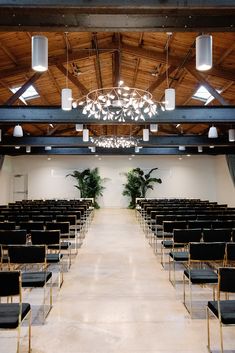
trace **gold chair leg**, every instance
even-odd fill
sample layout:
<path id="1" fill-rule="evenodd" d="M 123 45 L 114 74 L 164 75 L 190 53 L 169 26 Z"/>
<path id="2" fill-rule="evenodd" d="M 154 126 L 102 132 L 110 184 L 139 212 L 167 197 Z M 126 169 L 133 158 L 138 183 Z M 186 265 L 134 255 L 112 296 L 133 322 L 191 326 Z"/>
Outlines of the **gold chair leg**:
<path id="1" fill-rule="evenodd" d="M 21 352 L 20 351 L 20 339 L 21 327 L 21 323 L 19 323 L 17 331 L 17 353 Z"/>
<path id="2" fill-rule="evenodd" d="M 223 347 L 223 337 L 222 324 L 219 319 L 220 331 L 220 338 L 221 352 L 222 353 L 224 352 Z"/>
<path id="3" fill-rule="evenodd" d="M 210 342 L 210 321 L 209 323 L 210 318 L 208 317 L 210 317 L 209 313 L 209 309 L 207 306 L 206 310 L 207 316 L 207 336 L 208 344 L 207 342 L 208 351 L 211 353 Z"/>
<path id="4" fill-rule="evenodd" d="M 31 315 L 32 317 L 31 313 L 31 309 L 29 313 L 28 324 L 29 324 L 28 329 L 28 353 L 31 353 Z"/>

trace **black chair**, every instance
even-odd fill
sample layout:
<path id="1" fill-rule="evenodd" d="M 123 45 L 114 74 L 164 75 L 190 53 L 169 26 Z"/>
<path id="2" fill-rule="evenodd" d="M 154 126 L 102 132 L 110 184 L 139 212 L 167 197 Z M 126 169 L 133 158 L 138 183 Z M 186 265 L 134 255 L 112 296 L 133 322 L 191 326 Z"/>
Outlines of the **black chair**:
<path id="1" fill-rule="evenodd" d="M 26 244 L 27 238 L 27 231 L 25 230 L 0 230 L 0 244 L 4 246 L 5 245 L 22 245 Z"/>
<path id="2" fill-rule="evenodd" d="M 231 241 L 232 229 L 227 229 L 203 229 L 203 238 L 204 242 L 229 242 Z"/>
<path id="3" fill-rule="evenodd" d="M 8 246 L 8 254 L 9 264 L 10 268 L 16 266 L 17 268 L 22 267 L 22 288 L 44 288 L 43 293 L 43 316 L 44 320 L 49 313 L 52 308 L 52 272 L 48 271 L 47 272 L 46 250 L 46 246 L 39 246 L 31 245 L 33 246 L 25 245 L 19 246 Z M 46 299 L 45 286 L 49 283 L 50 289 L 50 298 L 49 309 L 47 314 L 45 310 L 46 304 Z M 36 266 L 36 271 L 31 269 L 33 265 L 34 269 Z M 29 270 L 26 269 L 29 267 Z"/>
<path id="4" fill-rule="evenodd" d="M 18 302 L 14 303 L 4 303 L 0 302 L 0 329 L 7 330 L 18 329 L 17 342 L 17 353 L 19 353 L 20 349 L 20 337 L 21 325 L 24 320 L 28 318 L 28 353 L 32 352 L 31 351 L 31 308 L 29 303 L 22 303 L 21 277 L 21 273 L 18 271 L 11 272 L 9 271 L 5 272 L 0 272 L 0 297 L 10 298 L 11 297 L 18 297 Z"/>
<path id="5" fill-rule="evenodd" d="M 19 223 L 19 227 L 20 229 L 24 229 L 26 230 L 28 234 L 30 234 L 32 230 L 44 230 L 44 222 L 36 222 L 32 221 L 34 222 L 21 222 Z"/>
<path id="6" fill-rule="evenodd" d="M 235 325 L 235 300 L 221 300 L 221 293 L 225 293 L 227 297 L 228 293 L 235 293 L 235 268 L 231 268 L 225 267 L 227 268 L 218 268 L 218 281 L 217 300 L 209 301 L 207 307 L 207 322 L 208 342 L 208 346 L 209 352 L 211 352 L 210 337 L 210 312 L 219 320 L 220 330 L 220 340 L 221 352 L 224 353 L 223 342 L 223 329 L 222 331 L 223 326 L 228 326 Z"/>
<path id="7" fill-rule="evenodd" d="M 218 277 L 215 269 L 214 269 L 217 264 L 223 265 L 225 260 L 225 249 L 226 243 L 221 242 L 213 243 L 189 243 L 189 259 L 187 268 L 184 272 L 183 279 L 183 302 L 186 308 L 192 317 L 192 285 L 198 285 L 202 286 L 211 285 L 213 289 L 213 299 L 214 297 L 214 290 L 215 286 L 218 282 Z M 186 302 L 185 284 L 186 280 L 188 281 L 189 293 L 189 299 L 190 305 L 188 309 Z"/>
<path id="8" fill-rule="evenodd" d="M 0 222 L 0 230 L 14 230 L 16 229 L 16 225 L 15 222 Z"/>
<path id="9" fill-rule="evenodd" d="M 63 262 L 62 264 L 63 255 L 61 252 L 60 243 L 61 245 L 60 236 L 60 231 L 58 230 L 43 230 L 45 231 L 32 230 L 31 233 L 31 241 L 33 245 L 46 245 L 48 251 L 46 257 L 47 264 L 58 264 L 59 266 L 59 287 L 61 287 L 63 283 Z"/>
<path id="10" fill-rule="evenodd" d="M 175 286 L 176 281 L 175 276 L 175 267 L 176 263 L 183 263 L 188 262 L 189 257 L 188 246 L 190 242 L 199 242 L 201 241 L 202 233 L 200 229 L 175 229 L 173 232 L 173 240 L 172 251 L 170 251 L 169 256 L 169 279 L 171 283 Z M 171 275 L 171 269 L 173 263 L 173 280 L 172 282 Z"/>

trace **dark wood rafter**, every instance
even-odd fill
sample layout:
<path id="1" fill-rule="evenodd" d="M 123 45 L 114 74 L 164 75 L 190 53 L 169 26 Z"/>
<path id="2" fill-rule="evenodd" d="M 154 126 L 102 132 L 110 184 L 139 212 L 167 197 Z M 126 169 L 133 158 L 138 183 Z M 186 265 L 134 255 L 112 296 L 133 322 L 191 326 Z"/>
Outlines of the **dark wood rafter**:
<path id="1" fill-rule="evenodd" d="M 94 50 L 95 48 L 95 68 L 98 86 L 98 88 L 103 88 L 102 72 L 101 69 L 100 59 L 98 46 L 98 42 L 97 35 L 96 33 L 92 33 L 92 46 Z"/>
<path id="2" fill-rule="evenodd" d="M 13 105 L 26 90 L 34 83 L 43 75 L 43 73 L 35 72 L 33 76 L 32 76 L 23 84 L 19 90 L 8 99 L 5 103 L 5 105 Z"/>
<path id="3" fill-rule="evenodd" d="M 165 72 L 158 76 L 158 77 L 148 88 L 147 90 L 151 93 L 163 83 L 166 79 L 166 72 Z M 168 70 L 168 75 L 170 75 L 177 69 L 174 67 L 170 67 Z"/>
<path id="4" fill-rule="evenodd" d="M 16 66 L 18 65 L 18 61 L 17 59 L 7 47 L 0 41 L 0 47 L 2 50 L 7 56 L 8 57 L 9 57 Z"/>
<path id="5" fill-rule="evenodd" d="M 56 66 L 66 77 L 68 74 L 68 79 L 78 88 L 82 95 L 86 95 L 88 92 L 87 88 L 75 77 L 68 71 L 68 73 L 66 69 L 62 64 L 58 63 Z"/>

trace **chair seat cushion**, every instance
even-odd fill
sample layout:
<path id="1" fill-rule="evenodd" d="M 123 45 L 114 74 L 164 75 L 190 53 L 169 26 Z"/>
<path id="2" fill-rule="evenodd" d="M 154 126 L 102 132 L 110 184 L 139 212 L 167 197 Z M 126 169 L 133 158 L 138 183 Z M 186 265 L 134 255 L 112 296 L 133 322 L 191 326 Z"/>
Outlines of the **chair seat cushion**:
<path id="1" fill-rule="evenodd" d="M 222 300 L 220 302 L 221 320 L 223 324 L 227 324 L 234 325 L 235 323 L 235 300 Z M 218 302 L 216 301 L 209 301 L 208 304 L 209 309 L 218 317 Z"/>
<path id="2" fill-rule="evenodd" d="M 60 262 L 61 258 L 62 260 L 63 254 L 47 254 L 46 259 L 48 264 L 49 263 L 55 263 Z"/>
<path id="3" fill-rule="evenodd" d="M 207 284 L 213 283 L 217 283 L 218 281 L 218 277 L 216 273 L 212 270 L 208 269 L 194 269 L 190 270 L 186 269 L 184 272 L 184 274 L 186 277 L 191 279 L 191 283 L 196 284 L 204 284 L 209 283 Z"/>
<path id="4" fill-rule="evenodd" d="M 11 329 L 17 328 L 19 323 L 19 315 L 20 305 L 17 303 L 12 303 L 8 304 L 4 303 L 0 303 L 0 328 Z M 30 304 L 26 303 L 22 303 L 22 309 L 21 320 L 23 320 L 26 316 L 30 310 Z"/>
<path id="5" fill-rule="evenodd" d="M 178 262 L 188 261 L 189 255 L 190 254 L 186 251 L 180 251 L 176 252 L 170 252 L 169 255 L 174 261 L 180 261 Z"/>
<path id="6" fill-rule="evenodd" d="M 162 246 L 165 248 L 172 248 L 173 246 L 173 241 L 171 240 L 166 240 L 162 241 Z M 182 248 L 182 244 L 174 244 L 174 247 L 177 248 Z"/>
<path id="7" fill-rule="evenodd" d="M 47 272 L 43 271 L 41 272 L 37 271 L 39 272 L 26 272 L 22 273 L 22 287 L 26 288 L 27 287 L 44 287 L 45 283 L 52 277 L 52 272 Z"/>

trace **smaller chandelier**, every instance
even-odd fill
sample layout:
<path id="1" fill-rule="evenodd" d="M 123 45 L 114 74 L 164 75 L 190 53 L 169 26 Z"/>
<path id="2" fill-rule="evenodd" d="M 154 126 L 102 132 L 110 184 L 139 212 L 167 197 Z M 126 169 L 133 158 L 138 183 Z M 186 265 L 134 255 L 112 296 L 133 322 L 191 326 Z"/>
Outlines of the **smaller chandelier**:
<path id="1" fill-rule="evenodd" d="M 85 99 L 73 102 L 73 107 L 77 107 L 77 105 L 83 106 L 82 113 L 99 120 L 116 120 L 124 123 L 126 118 L 136 121 L 141 120 L 145 120 L 145 115 L 152 117 L 157 114 L 157 105 L 154 101 L 151 93 L 142 89 L 129 87 L 124 85 L 123 81 L 120 81 L 118 87 L 102 88 L 90 91 L 86 96 Z"/>
<path id="2" fill-rule="evenodd" d="M 136 147 L 138 143 L 138 140 L 135 138 L 131 136 L 128 137 L 124 136 L 101 136 L 99 137 L 93 137 L 91 138 L 91 142 L 95 144 L 97 147 L 110 148 L 127 148 Z"/>

